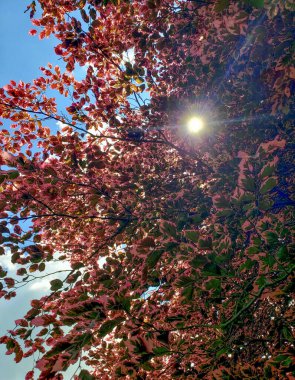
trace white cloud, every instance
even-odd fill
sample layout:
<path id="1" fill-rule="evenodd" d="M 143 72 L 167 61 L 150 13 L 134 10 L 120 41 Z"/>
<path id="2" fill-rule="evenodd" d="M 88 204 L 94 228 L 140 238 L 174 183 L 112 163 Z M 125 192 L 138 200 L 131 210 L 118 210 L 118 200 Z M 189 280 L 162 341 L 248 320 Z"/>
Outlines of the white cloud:
<path id="1" fill-rule="evenodd" d="M 106 262 L 106 257 L 103 257 L 99 258 L 98 262 L 99 268 L 103 268 L 103 266 Z"/>
<path id="2" fill-rule="evenodd" d="M 68 125 L 60 121 L 57 121 L 56 124 L 59 128 L 61 130 Z"/>
<path id="3" fill-rule="evenodd" d="M 50 281 L 55 278 L 59 278 L 63 279 L 66 276 L 67 272 L 59 272 L 40 279 L 37 279 L 17 291 L 17 296 L 9 301 L 0 298 L 0 336 L 5 335 L 9 329 L 13 329 L 15 326 L 14 321 L 23 317 L 30 308 L 30 300 L 40 298 L 50 291 Z M 34 357 L 24 358 L 20 363 L 16 364 L 13 359 L 15 355 L 5 356 L 6 349 L 5 345 L 0 345 L 0 366 L 1 370 L 0 375 L 0 380 L 20 380 L 24 379 L 26 373 L 34 367 Z M 19 266 L 11 263 L 11 252 L 7 249 L 4 255 L 0 255 L 0 264 L 4 269 L 8 271 L 8 275 L 12 277 L 16 277 L 16 271 Z M 50 273 L 70 269 L 70 264 L 63 261 L 56 261 L 48 263 L 45 271 L 38 274 L 43 276 Z M 70 370 L 64 377 L 65 380 L 70 380 L 76 366 L 73 366 Z"/>
<path id="4" fill-rule="evenodd" d="M 122 58 L 121 65 L 123 65 L 127 62 L 131 63 L 133 65 L 135 62 L 135 49 L 133 48 L 128 49 L 126 52 L 123 52 L 123 56 Z"/>
<path id="5" fill-rule="evenodd" d="M 81 69 L 86 72 L 87 72 L 88 67 L 90 67 L 90 66 L 95 70 L 96 70 L 95 66 L 91 63 L 87 62 L 84 66 L 81 66 Z"/>
<path id="6" fill-rule="evenodd" d="M 46 270 L 40 274 L 42 275 L 46 275 L 46 277 L 39 279 L 35 281 L 29 286 L 29 290 L 32 291 L 37 291 L 48 292 L 50 288 L 50 281 L 56 278 L 58 278 L 62 279 L 66 276 L 68 272 L 61 272 L 65 270 L 71 270 L 69 262 L 59 261 L 57 262 L 50 262 L 46 264 Z M 55 272 L 59 272 L 60 273 L 55 273 Z"/>
<path id="7" fill-rule="evenodd" d="M 50 288 L 50 282 L 48 280 L 44 279 L 43 279 L 36 282 L 35 282 L 31 285 L 30 285 L 29 289 L 33 291 L 37 290 L 38 291 L 48 291 Z"/>
<path id="8" fill-rule="evenodd" d="M 5 254 L 0 256 L 0 264 L 3 268 L 4 269 L 10 271 L 8 272 L 13 272 L 14 275 L 16 271 L 16 265 L 11 262 L 11 254 L 10 250 L 6 248 L 5 250 Z"/>

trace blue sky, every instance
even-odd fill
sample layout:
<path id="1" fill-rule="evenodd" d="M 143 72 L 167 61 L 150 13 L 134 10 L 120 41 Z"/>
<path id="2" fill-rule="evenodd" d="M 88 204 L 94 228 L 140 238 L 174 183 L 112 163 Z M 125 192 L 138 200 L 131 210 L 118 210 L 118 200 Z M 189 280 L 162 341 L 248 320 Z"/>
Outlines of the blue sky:
<path id="1" fill-rule="evenodd" d="M 0 79 L 0 87 L 2 87 L 10 82 L 10 80 L 28 82 L 41 75 L 39 67 L 46 66 L 49 62 L 55 65 L 64 66 L 59 57 L 54 54 L 54 47 L 57 41 L 52 38 L 39 40 L 38 36 L 29 36 L 29 30 L 35 28 L 30 22 L 29 13 L 24 13 L 26 7 L 30 0 L 0 0 L 0 29 L 1 33 L 0 44 L 0 56 L 1 60 Z M 9 301 L 0 299 L 0 336 L 5 335 L 7 330 L 14 328 L 14 320 L 22 318 L 30 307 L 30 301 L 41 297 L 49 291 L 49 281 L 58 276 L 54 275 L 53 277 L 39 280 L 20 290 L 16 298 Z M 33 368 L 33 357 L 25 359 L 20 363 L 16 364 L 13 359 L 14 355 L 9 356 L 5 355 L 6 349 L 4 345 L 0 345 L 0 380 L 21 380 L 25 378 L 25 373 Z M 0 265 L 8 271 L 12 278 L 16 271 L 15 265 L 11 265 L 9 251 L 4 256 L 0 256 Z M 66 269 L 63 263 L 49 265 L 48 272 L 52 272 L 60 269 Z M 81 79 L 85 74 L 84 68 L 76 67 L 74 74 L 77 79 Z M 58 96 L 59 109 L 64 108 L 68 101 Z M 64 377 L 64 380 L 70 380 L 76 367 L 70 369 Z M 55 122 L 49 122 L 48 126 L 55 129 L 56 131 L 57 127 Z M 9 121 L 6 121 L 4 127 L 9 129 Z M 133 57 L 132 51 L 130 57 L 125 56 L 132 61 Z M 57 96 L 52 91 L 51 96 Z"/>
<path id="2" fill-rule="evenodd" d="M 40 41 L 37 35 L 33 37 L 28 34 L 28 31 L 33 28 L 30 23 L 29 14 L 24 12 L 29 1 L 19 0 L 0 0 L 0 28 L 1 32 L 0 45 L 0 56 L 1 60 L 0 79 L 0 88 L 11 80 L 29 82 L 36 77 L 40 75 L 39 66 L 46 66 L 49 61 L 54 65 L 61 63 L 55 55 L 53 50 L 54 44 L 54 39 L 44 39 Z M 42 296 L 48 289 L 49 279 L 39 281 L 35 284 L 21 290 L 18 296 L 10 301 L 0 300 L 0 336 L 4 335 L 6 330 L 14 327 L 14 321 L 24 315 L 29 308 L 30 300 Z M 0 380 L 23 380 L 26 372 L 32 369 L 33 358 L 29 358 L 18 364 L 13 361 L 13 356 L 5 356 L 6 346 L 0 345 Z M 9 263 L 9 258 L 6 254 L 7 257 L 0 256 L 0 265 L 7 268 L 13 274 L 14 270 L 13 266 Z M 65 380 L 69 380 L 70 376 L 65 376 Z M 55 267 L 54 270 L 59 269 Z"/>
<path id="3" fill-rule="evenodd" d="M 0 26 L 1 30 L 0 49 L 1 60 L 0 83 L 1 86 L 5 85 L 12 79 L 18 82 L 20 80 L 25 81 L 30 81 L 39 75 L 39 66 L 45 66 L 49 62 L 56 64 L 58 61 L 53 51 L 54 43 L 53 39 L 47 39 L 39 40 L 38 36 L 31 37 L 27 32 L 34 27 L 30 23 L 29 14 L 24 12 L 29 1 L 19 0 L 8 1 L 0 0 Z"/>

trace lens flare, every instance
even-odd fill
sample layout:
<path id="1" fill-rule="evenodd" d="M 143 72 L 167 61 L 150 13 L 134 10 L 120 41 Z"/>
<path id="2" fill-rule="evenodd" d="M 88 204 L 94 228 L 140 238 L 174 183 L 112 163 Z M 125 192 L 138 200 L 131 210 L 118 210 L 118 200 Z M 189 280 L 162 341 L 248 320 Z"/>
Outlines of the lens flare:
<path id="1" fill-rule="evenodd" d="M 204 122 L 201 118 L 197 117 L 193 117 L 189 119 L 187 125 L 188 131 L 191 133 L 197 133 L 201 130 L 202 130 L 204 126 Z"/>

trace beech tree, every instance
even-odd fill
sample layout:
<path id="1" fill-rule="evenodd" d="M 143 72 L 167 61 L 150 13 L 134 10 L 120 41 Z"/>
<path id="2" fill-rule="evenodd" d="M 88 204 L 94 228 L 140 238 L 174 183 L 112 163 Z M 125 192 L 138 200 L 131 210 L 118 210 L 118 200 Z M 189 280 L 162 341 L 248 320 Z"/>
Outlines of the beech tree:
<path id="1" fill-rule="evenodd" d="M 1 340 L 18 363 L 24 357 L 35 355 L 37 367 L 26 375 L 26 379 L 62 379 L 70 365 L 76 366 L 75 379 L 290 379 L 294 378 L 292 312 L 292 278 L 294 271 L 292 236 L 294 199 L 291 192 L 294 176 L 293 167 L 292 93 L 295 78 L 292 1 L 286 0 L 194 1 L 178 0 L 37 0 L 27 6 L 34 28 L 29 33 L 42 39 L 53 36 L 57 39 L 56 51 L 62 65 L 41 67 L 41 73 L 31 84 L 12 81 L 0 90 L 0 113 L 4 121 L 0 135 L 1 184 L 0 207 L 1 255 L 9 255 L 17 270 L 16 278 L 12 278 L 5 268 L 1 269 L 0 295 L 8 300 L 17 295 L 18 289 L 45 276 L 48 263 L 61 260 L 72 266 L 51 282 L 51 292 L 40 299 L 31 300 L 31 308 Z M 79 66 L 84 67 L 84 78 L 77 80 L 76 73 Z M 68 104 L 63 110 L 60 106 L 60 98 Z M 54 123 L 62 127 L 57 132 Z"/>

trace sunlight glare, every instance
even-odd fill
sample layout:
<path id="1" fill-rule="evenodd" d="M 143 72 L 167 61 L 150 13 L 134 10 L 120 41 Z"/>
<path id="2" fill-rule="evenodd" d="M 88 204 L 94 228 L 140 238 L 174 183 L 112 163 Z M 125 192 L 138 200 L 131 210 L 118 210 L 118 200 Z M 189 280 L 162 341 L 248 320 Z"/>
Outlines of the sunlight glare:
<path id="1" fill-rule="evenodd" d="M 202 119 L 198 117 L 194 117 L 190 118 L 187 124 L 188 129 L 190 133 L 198 133 L 204 127 L 204 123 Z"/>

